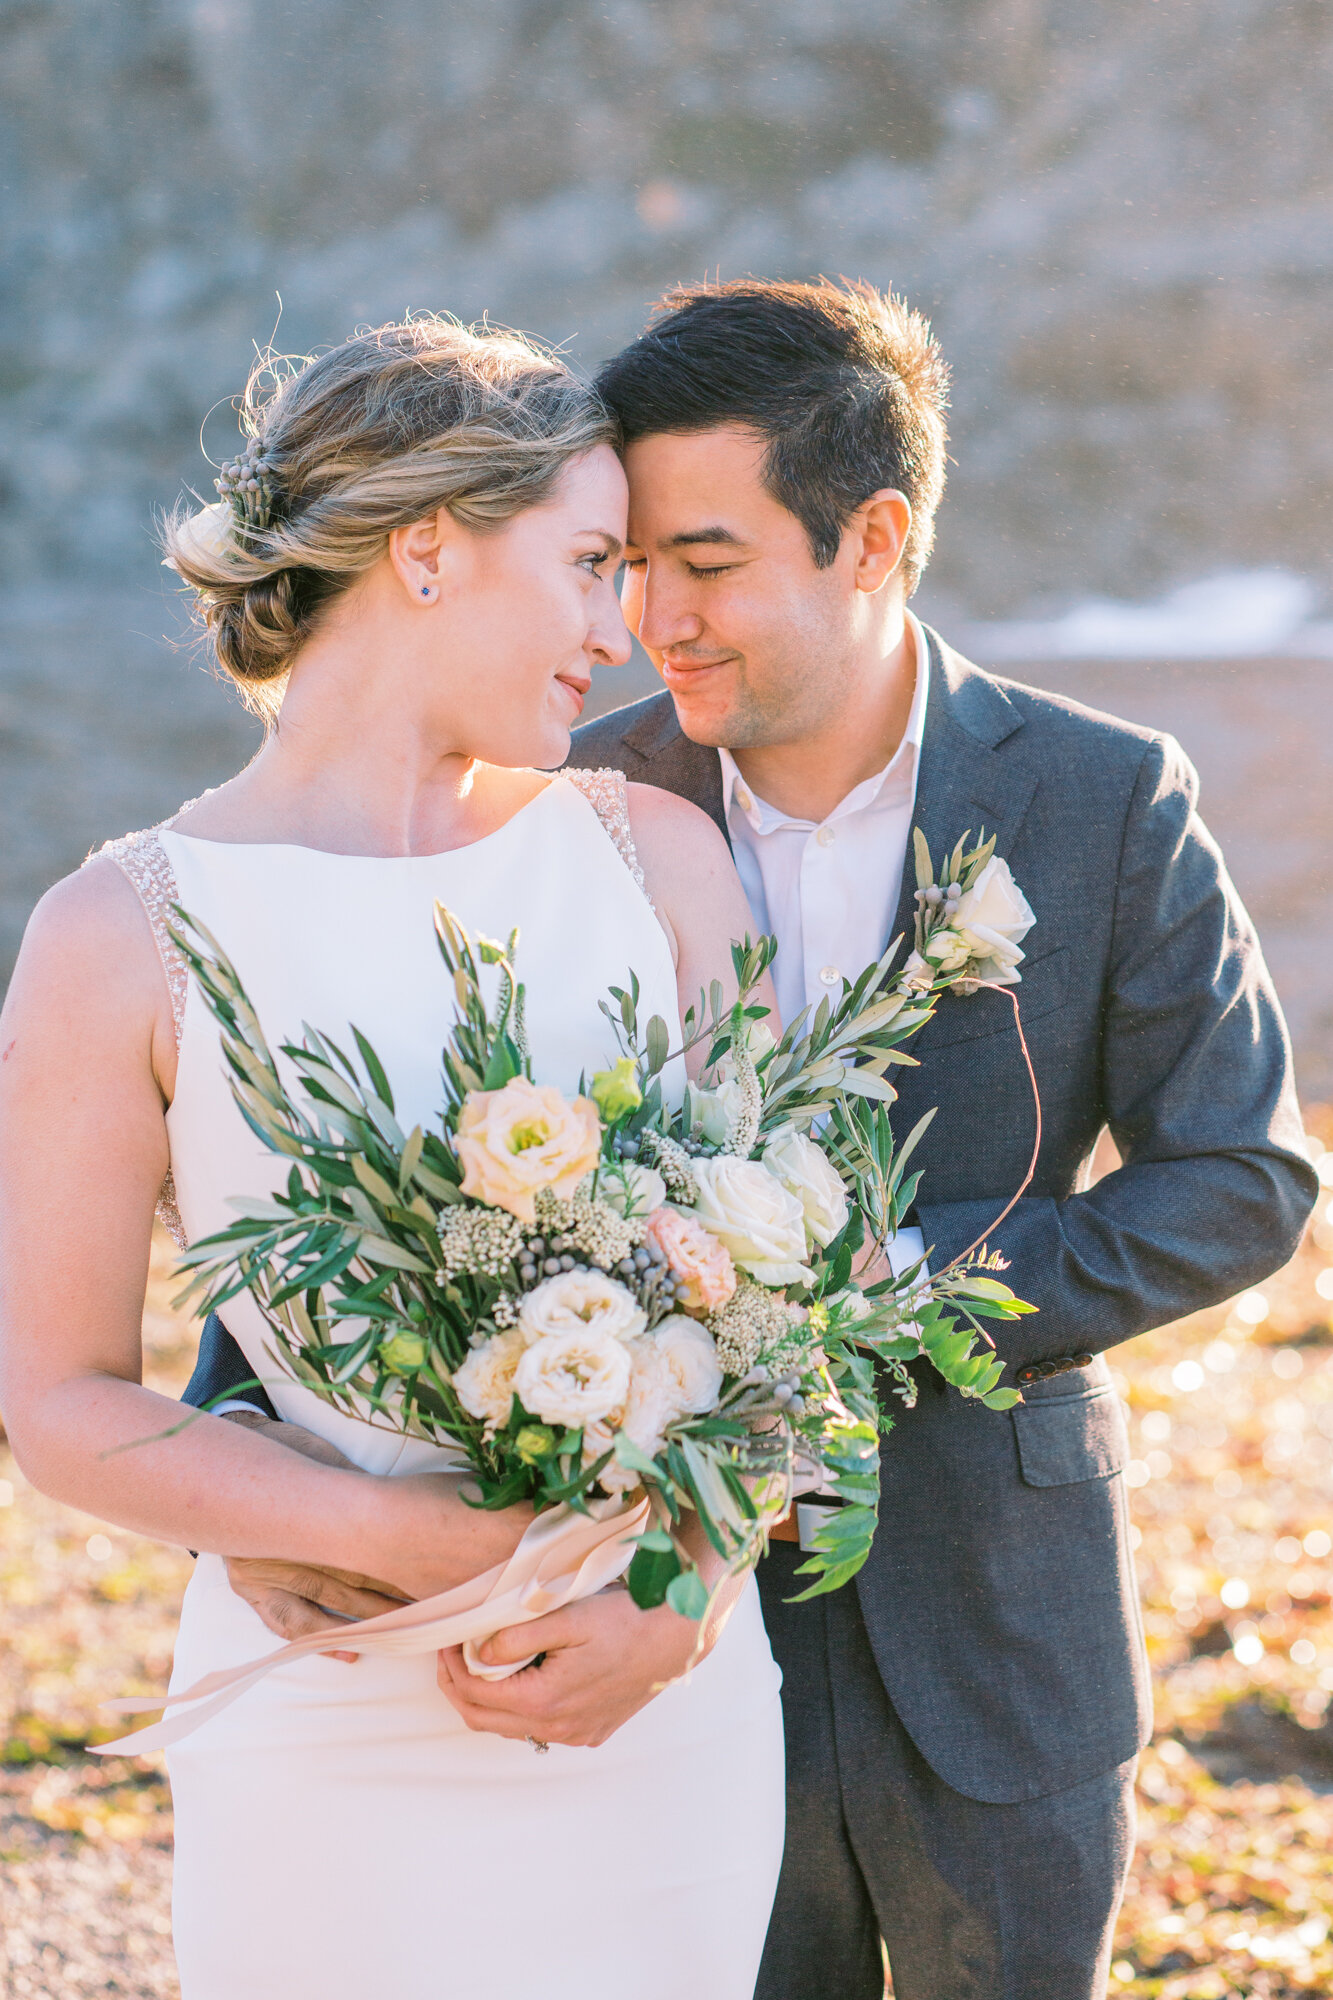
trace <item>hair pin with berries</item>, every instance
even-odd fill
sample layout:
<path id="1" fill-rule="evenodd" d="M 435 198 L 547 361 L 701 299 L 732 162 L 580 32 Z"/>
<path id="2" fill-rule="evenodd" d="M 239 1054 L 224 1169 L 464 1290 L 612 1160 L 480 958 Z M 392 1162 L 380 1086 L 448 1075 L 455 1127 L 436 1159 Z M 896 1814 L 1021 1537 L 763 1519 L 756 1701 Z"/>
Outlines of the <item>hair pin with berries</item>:
<path id="1" fill-rule="evenodd" d="M 215 483 L 218 493 L 230 506 L 237 529 L 245 532 L 262 532 L 268 528 L 273 518 L 277 489 L 276 479 L 265 457 L 262 441 L 253 435 L 235 459 L 222 465 Z"/>

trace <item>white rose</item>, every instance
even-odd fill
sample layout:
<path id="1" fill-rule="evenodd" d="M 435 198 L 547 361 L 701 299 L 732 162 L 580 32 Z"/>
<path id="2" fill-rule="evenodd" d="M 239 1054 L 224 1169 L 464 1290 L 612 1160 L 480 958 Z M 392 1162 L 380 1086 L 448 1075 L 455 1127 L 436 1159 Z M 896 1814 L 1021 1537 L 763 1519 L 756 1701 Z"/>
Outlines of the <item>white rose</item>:
<path id="1" fill-rule="evenodd" d="M 1006 860 L 994 855 L 959 901 L 951 926 L 967 946 L 975 983 L 1000 986 L 1021 983 L 1017 968 L 1025 956 L 1019 944 L 1036 921 L 1034 914 L 1012 876 Z"/>
<path id="2" fill-rule="evenodd" d="M 745 1046 L 751 1062 L 757 1064 L 763 1057 L 777 1046 L 777 1039 L 765 1020 L 761 1018 L 748 1021 L 745 1030 Z"/>
<path id="3" fill-rule="evenodd" d="M 849 1206 L 842 1180 L 818 1144 L 788 1125 L 773 1135 L 762 1154 L 763 1163 L 801 1203 L 810 1242 L 826 1248 L 845 1227 Z"/>
<path id="4" fill-rule="evenodd" d="M 675 1384 L 680 1403 L 679 1413 L 704 1414 L 716 1406 L 724 1375 L 712 1335 L 694 1319 L 682 1314 L 673 1314 L 661 1322 L 647 1338 L 657 1351 L 667 1375 Z"/>
<path id="5" fill-rule="evenodd" d="M 543 1422 L 575 1428 L 596 1423 L 624 1404 L 630 1385 L 631 1357 L 625 1343 L 603 1329 L 579 1324 L 578 1329 L 548 1334 L 524 1350 L 514 1378 L 514 1388 L 526 1410 Z"/>
<path id="6" fill-rule="evenodd" d="M 745 1107 L 745 1095 L 728 1058 L 720 1065 L 718 1085 L 712 1089 L 705 1089 L 694 1083 L 686 1085 L 686 1115 L 691 1130 L 712 1145 L 725 1146 L 732 1140 Z"/>
<path id="7" fill-rule="evenodd" d="M 646 1315 L 627 1286 L 598 1270 L 576 1270 L 548 1278 L 524 1297 L 518 1316 L 518 1326 L 528 1345 L 553 1334 L 590 1329 L 625 1342 L 637 1336 L 646 1326 Z"/>
<path id="8" fill-rule="evenodd" d="M 813 1274 L 805 1263 L 806 1249 L 805 1214 L 801 1203 L 763 1163 L 744 1161 L 729 1155 L 696 1159 L 692 1164 L 699 1191 L 693 1212 L 698 1220 L 725 1245 L 735 1263 L 762 1284 L 774 1287 L 811 1282 Z"/>
<path id="9" fill-rule="evenodd" d="M 234 517 L 230 502 L 220 501 L 203 508 L 190 516 L 176 528 L 174 539 L 182 559 L 188 562 L 192 559 L 203 567 L 214 567 L 237 553 L 237 543 L 233 533 Z M 176 560 L 168 556 L 162 566 L 177 568 Z"/>
<path id="10" fill-rule="evenodd" d="M 473 1349 L 452 1378 L 462 1406 L 472 1416 L 484 1420 L 490 1430 L 498 1429 L 508 1421 L 514 1390 L 514 1378 L 527 1343 L 521 1331 L 515 1327 L 501 1332 Z"/>
<path id="11" fill-rule="evenodd" d="M 667 1185 L 656 1168 L 632 1162 L 623 1161 L 601 1167 L 598 1177 L 598 1197 L 625 1219 L 643 1219 L 665 1203 Z"/>

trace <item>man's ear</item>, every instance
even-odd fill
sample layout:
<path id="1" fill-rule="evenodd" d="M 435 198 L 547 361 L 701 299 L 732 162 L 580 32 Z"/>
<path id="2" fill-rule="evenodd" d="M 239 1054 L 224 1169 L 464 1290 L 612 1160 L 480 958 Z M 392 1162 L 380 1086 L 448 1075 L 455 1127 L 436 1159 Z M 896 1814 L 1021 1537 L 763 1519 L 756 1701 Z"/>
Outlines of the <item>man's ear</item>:
<path id="1" fill-rule="evenodd" d="M 872 594 L 880 590 L 900 569 L 913 518 L 910 502 L 899 489 L 881 489 L 870 496 L 856 511 L 849 525 L 849 532 L 854 536 L 855 582 L 859 590 Z"/>

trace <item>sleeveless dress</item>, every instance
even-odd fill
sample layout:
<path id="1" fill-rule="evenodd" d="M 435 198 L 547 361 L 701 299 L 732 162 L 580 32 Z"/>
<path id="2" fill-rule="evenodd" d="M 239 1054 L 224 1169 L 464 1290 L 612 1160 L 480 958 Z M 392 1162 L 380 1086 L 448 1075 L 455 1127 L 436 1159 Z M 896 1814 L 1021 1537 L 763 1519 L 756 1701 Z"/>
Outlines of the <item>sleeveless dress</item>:
<path id="1" fill-rule="evenodd" d="M 750 2000 L 781 1860 L 785 1812 L 779 1682 L 751 1579 L 711 1655 L 595 1749 L 532 1746 L 469 1730 L 436 1685 L 434 1655 L 341 1662 L 315 1657 L 280 1668 L 168 1754 L 176 1829 L 174 1924 L 183 2000 L 372 2000 L 610 2000 Z M 468 847 L 431 857 L 359 858 L 292 846 L 217 843 L 162 828 L 103 849 L 136 884 L 154 927 L 178 1021 L 179 1077 L 167 1120 L 174 1188 L 164 1188 L 164 1217 L 189 1241 L 226 1224 L 229 1196 L 266 1194 L 286 1181 L 282 1163 L 255 1141 L 230 1099 L 214 1023 L 164 932 L 173 900 L 209 927 L 238 968 L 271 1044 L 298 1039 L 304 1021 L 350 1047 L 349 1023 L 367 1035 L 387 1069 L 404 1129 L 439 1115 L 440 1049 L 454 1002 L 433 934 L 433 900 L 442 899 L 472 932 L 505 939 L 517 925 L 535 1075 L 568 1091 L 615 1053 L 598 1001 L 634 967 L 642 984 L 642 1014 L 679 1018 L 671 953 L 638 871 L 618 772 L 558 777 L 496 832 Z M 364 1469 L 386 1476 L 432 1469 L 446 1454 L 363 1426 L 286 1379 L 264 1351 L 264 1324 L 247 1293 L 227 1307 L 227 1322 L 283 1417 L 324 1435 Z M 171 1687 L 274 1650 L 275 1638 L 229 1586 L 221 1558 L 202 1555 L 185 1595 Z"/>

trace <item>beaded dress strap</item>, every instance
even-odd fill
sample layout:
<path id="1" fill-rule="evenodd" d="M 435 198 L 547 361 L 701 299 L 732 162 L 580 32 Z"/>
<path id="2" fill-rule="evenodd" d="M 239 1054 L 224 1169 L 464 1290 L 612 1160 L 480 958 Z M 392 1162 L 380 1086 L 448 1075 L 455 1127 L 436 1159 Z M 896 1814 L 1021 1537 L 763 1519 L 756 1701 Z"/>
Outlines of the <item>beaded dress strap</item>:
<path id="1" fill-rule="evenodd" d="M 656 907 L 648 891 L 642 867 L 638 858 L 628 811 L 627 784 L 624 774 L 615 768 L 568 769 L 562 774 L 585 798 L 592 807 L 635 882 L 656 914 Z"/>
<path id="2" fill-rule="evenodd" d="M 188 983 L 188 965 L 168 934 L 172 905 L 178 901 L 178 891 L 171 863 L 157 827 L 108 841 L 92 858 L 105 858 L 116 864 L 135 890 L 145 911 L 166 979 L 171 1005 L 176 1047 L 180 1050 Z M 172 1172 L 169 1168 L 157 1201 L 157 1216 L 180 1249 L 189 1246 L 177 1203 Z"/>

